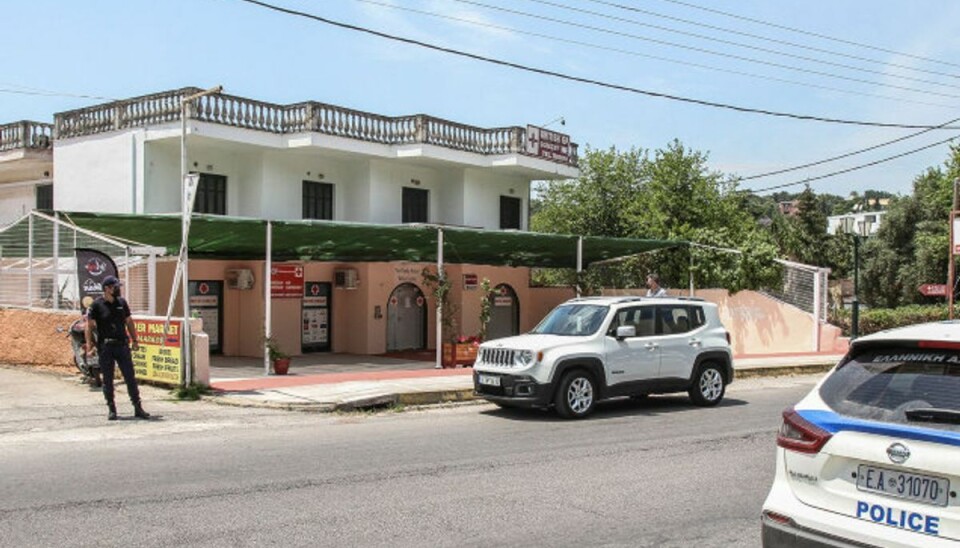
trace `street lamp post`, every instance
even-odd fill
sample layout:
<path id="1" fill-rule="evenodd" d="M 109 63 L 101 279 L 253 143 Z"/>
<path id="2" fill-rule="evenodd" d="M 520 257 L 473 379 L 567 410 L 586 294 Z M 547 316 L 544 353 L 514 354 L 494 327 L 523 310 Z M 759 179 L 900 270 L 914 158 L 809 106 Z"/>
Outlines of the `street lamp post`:
<path id="1" fill-rule="evenodd" d="M 184 367 L 184 384 L 189 385 L 192 380 L 192 369 L 191 340 L 189 296 L 188 245 L 190 222 L 198 179 L 197 175 L 189 176 L 187 168 L 187 148 L 186 143 L 188 110 L 195 100 L 208 95 L 218 94 L 222 92 L 223 86 L 218 86 L 182 97 L 181 102 L 181 147 L 181 189 L 182 239 L 178 263 L 168 306 L 167 317 L 168 324 L 179 285 L 182 292 L 182 304 L 184 320 L 180 336 Z M 194 193 L 190 192 L 193 187 Z"/>
<path id="2" fill-rule="evenodd" d="M 869 236 L 875 217 L 871 215 L 858 220 L 852 217 L 846 217 L 842 219 L 841 226 L 842 232 L 853 235 L 854 245 L 854 291 L 853 300 L 851 304 L 851 339 L 856 339 L 859 335 L 859 275 L 860 249 L 861 239 Z"/>

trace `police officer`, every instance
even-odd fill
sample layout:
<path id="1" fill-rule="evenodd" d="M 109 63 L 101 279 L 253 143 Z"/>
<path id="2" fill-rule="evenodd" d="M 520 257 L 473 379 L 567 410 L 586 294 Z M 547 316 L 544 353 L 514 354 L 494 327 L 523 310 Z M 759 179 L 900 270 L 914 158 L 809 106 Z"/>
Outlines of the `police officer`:
<path id="1" fill-rule="evenodd" d="M 135 417 L 147 420 L 150 416 L 141 406 L 139 391 L 131 356 L 131 342 L 133 350 L 139 350 L 139 345 L 135 329 L 127 302 L 121 296 L 121 283 L 115 276 L 107 276 L 102 284 L 104 294 L 90 306 L 85 336 L 86 342 L 84 353 L 93 347 L 92 335 L 95 328 L 97 333 L 97 347 L 103 380 L 103 392 L 108 408 L 108 420 L 117 420 L 117 414 L 114 399 L 114 363 L 118 365 L 123 376 L 129 396 L 134 408 Z"/>

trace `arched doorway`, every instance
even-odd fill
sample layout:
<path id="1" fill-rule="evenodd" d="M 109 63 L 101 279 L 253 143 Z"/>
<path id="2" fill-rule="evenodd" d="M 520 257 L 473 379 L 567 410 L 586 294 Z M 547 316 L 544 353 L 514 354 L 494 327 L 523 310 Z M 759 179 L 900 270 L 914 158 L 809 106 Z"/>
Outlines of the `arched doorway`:
<path id="1" fill-rule="evenodd" d="M 492 298 L 490 318 L 487 328 L 487 340 L 507 337 L 519 334 L 519 302 L 515 291 L 508 284 L 499 284 L 492 292 Z"/>
<path id="2" fill-rule="evenodd" d="M 387 351 L 417 350 L 426 349 L 426 302 L 422 291 L 415 285 L 411 283 L 404 283 L 397 286 L 390 295 L 387 305 Z"/>

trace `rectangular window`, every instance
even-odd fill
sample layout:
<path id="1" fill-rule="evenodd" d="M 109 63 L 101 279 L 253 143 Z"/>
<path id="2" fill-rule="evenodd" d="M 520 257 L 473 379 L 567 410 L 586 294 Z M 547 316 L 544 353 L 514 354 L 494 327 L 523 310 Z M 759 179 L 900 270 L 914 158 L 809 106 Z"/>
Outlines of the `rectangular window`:
<path id="1" fill-rule="evenodd" d="M 428 222 L 428 199 L 429 195 L 428 190 L 404 187 L 402 190 L 402 223 L 424 223 Z"/>
<path id="2" fill-rule="evenodd" d="M 500 229 L 521 229 L 521 209 L 522 199 L 504 196 L 500 196 Z"/>
<path id="3" fill-rule="evenodd" d="M 310 219 L 333 220 L 333 184 L 304 181 L 302 183 L 302 219 Z"/>
<path id="4" fill-rule="evenodd" d="M 36 186 L 36 209 L 43 210 L 53 210 L 53 184 L 47 184 L 45 185 L 40 185 Z"/>
<path id="5" fill-rule="evenodd" d="M 685 306 L 657 306 L 658 320 L 658 333 L 666 335 L 685 333 L 691 330 L 691 321 L 689 308 Z"/>
<path id="6" fill-rule="evenodd" d="M 207 214 L 226 215 L 226 195 L 227 177 L 222 175 L 208 174 L 205 173 L 200 175 L 194 206 L 194 212 Z"/>

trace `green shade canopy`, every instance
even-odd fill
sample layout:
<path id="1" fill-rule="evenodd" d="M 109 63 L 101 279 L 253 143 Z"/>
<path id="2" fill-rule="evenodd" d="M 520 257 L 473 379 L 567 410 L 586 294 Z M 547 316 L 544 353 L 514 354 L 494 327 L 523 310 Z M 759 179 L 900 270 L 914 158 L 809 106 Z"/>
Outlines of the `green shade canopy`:
<path id="1" fill-rule="evenodd" d="M 355 262 L 381 262 L 390 261 L 437 262 L 438 228 L 443 230 L 445 263 L 576 268 L 577 236 L 510 231 L 492 231 L 431 225 L 384 225 L 327 221 L 284 220 L 272 222 L 272 256 L 274 260 L 289 260 Z M 189 254 L 194 258 L 263 260 L 266 252 L 266 220 L 204 215 L 194 215 L 190 229 Z M 137 215 L 61 212 L 60 218 L 81 227 L 116 239 L 165 248 L 168 254 L 178 254 L 181 237 L 181 217 L 177 215 Z M 683 241 L 584 237 L 583 264 L 687 244 Z"/>

